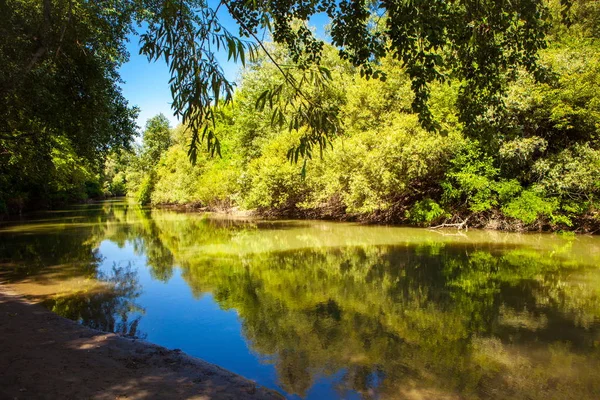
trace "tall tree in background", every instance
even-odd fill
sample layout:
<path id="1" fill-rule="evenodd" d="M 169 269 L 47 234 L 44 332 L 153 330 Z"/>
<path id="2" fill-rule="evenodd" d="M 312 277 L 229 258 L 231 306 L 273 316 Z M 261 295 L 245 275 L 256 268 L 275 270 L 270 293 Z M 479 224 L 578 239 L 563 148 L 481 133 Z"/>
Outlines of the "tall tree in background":
<path id="1" fill-rule="evenodd" d="M 161 156 L 171 145 L 170 128 L 168 119 L 162 114 L 160 114 L 147 121 L 143 137 L 143 147 L 144 151 L 141 155 L 146 165 L 151 166 L 157 163 Z"/>

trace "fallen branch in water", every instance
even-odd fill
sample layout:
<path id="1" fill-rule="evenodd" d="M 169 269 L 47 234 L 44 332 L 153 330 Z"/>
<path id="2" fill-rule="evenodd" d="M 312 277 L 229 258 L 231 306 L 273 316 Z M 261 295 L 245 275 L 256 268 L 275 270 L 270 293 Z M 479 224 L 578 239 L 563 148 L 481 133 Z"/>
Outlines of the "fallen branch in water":
<path id="1" fill-rule="evenodd" d="M 473 215 L 469 215 L 469 216 L 459 223 L 453 223 L 449 224 L 445 223 L 435 226 L 427 228 L 433 230 L 445 228 L 455 228 L 459 230 L 464 230 L 462 229 L 468 230 L 467 222 L 471 217 Z"/>
<path id="2" fill-rule="evenodd" d="M 460 231 L 457 230 L 457 231 L 453 233 L 445 232 L 441 230 L 437 229 L 436 229 L 432 231 L 435 232 L 435 233 L 445 237 L 465 237 L 466 239 L 467 235 L 464 232 Z"/>

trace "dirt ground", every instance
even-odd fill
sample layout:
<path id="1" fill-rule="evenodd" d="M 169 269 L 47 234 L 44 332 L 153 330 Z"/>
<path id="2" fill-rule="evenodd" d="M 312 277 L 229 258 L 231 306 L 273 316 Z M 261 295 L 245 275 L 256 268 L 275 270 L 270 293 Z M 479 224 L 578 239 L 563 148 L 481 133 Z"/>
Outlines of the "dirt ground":
<path id="1" fill-rule="evenodd" d="M 253 382 L 214 365 L 189 356 L 177 350 L 171 350 L 139 340 L 130 339 L 90 329 L 56 315 L 37 304 L 33 304 L 17 294 L 7 286 L 0 284 L 0 399 L 282 399 L 281 395 L 271 390 L 259 387 Z"/>

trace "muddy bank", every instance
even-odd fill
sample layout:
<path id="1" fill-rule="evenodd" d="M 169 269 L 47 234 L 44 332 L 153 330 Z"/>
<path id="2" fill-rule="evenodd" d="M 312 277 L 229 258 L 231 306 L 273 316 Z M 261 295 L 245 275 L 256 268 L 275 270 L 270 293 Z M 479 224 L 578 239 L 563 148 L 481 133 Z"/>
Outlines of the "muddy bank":
<path id="1" fill-rule="evenodd" d="M 0 283 L 0 398 L 5 399 L 266 399 L 282 399 L 278 393 L 258 386 L 253 382 L 214 365 L 189 356 L 177 350 L 171 350 L 142 341 L 90 329 L 52 313 L 40 305 L 31 303 L 18 295 L 7 286 Z"/>

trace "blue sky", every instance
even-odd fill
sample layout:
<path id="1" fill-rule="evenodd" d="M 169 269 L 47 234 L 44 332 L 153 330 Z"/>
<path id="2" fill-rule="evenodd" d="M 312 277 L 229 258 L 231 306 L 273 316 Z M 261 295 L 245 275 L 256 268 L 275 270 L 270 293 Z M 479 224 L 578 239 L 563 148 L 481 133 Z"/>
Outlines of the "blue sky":
<path id="1" fill-rule="evenodd" d="M 162 112 L 170 121 L 173 128 L 179 123 L 173 115 L 170 105 L 172 101 L 168 83 L 170 76 L 166 63 L 162 60 L 150 63 L 145 56 L 139 55 L 139 36 L 132 35 L 129 39 L 128 48 L 131 59 L 120 68 L 120 74 L 125 83 L 122 84 L 123 94 L 130 104 L 140 107 L 140 113 L 138 119 L 138 125 L 143 129 L 147 120 Z M 238 79 L 240 66 L 227 60 L 226 54 L 221 54 L 218 58 L 228 79 L 233 80 Z M 310 20 L 311 25 L 316 27 L 317 36 L 325 38 L 325 24 L 329 21 L 325 15 L 317 15 Z M 220 10 L 219 16 L 223 25 L 233 33 L 237 34 L 239 28 L 226 11 Z"/>

